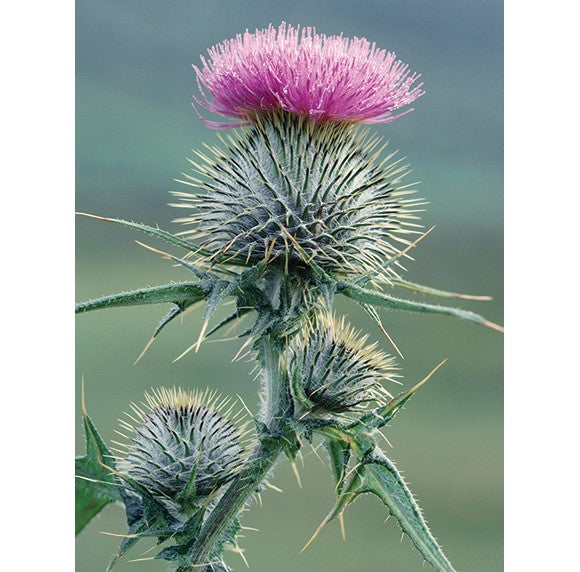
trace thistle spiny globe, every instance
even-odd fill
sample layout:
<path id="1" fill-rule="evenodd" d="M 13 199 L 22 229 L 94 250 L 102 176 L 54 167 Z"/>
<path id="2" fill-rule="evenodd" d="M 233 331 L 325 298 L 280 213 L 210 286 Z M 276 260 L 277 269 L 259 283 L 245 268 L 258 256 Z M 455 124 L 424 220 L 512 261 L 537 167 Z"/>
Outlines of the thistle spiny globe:
<path id="1" fill-rule="evenodd" d="M 360 336 L 345 322 L 344 318 L 337 319 L 324 314 L 311 323 L 308 323 L 302 336 L 297 336 L 292 343 L 289 364 L 290 378 L 301 385 L 305 396 L 315 406 L 311 409 L 336 413 L 364 410 L 372 402 L 381 402 L 392 397 L 383 385 L 384 380 L 398 383 L 397 367 L 394 358 L 377 349 L 377 344 L 366 344 L 368 336 Z"/>
<path id="2" fill-rule="evenodd" d="M 132 414 L 126 414 L 131 422 L 121 421 L 122 429 L 130 432 L 124 458 L 119 463 L 121 471 L 138 482 L 154 495 L 173 501 L 178 500 L 193 476 L 194 493 L 197 497 L 207 495 L 231 479 L 236 473 L 243 460 L 244 448 L 242 443 L 243 429 L 236 424 L 236 417 L 229 419 L 232 408 L 228 399 L 221 399 L 214 393 L 161 388 L 153 390 L 151 394 L 146 394 L 146 404 L 142 407 L 132 404 Z"/>
<path id="3" fill-rule="evenodd" d="M 197 153 L 199 160 L 192 161 L 193 173 L 184 173 L 179 182 L 198 188 L 202 193 L 174 192 L 181 201 L 173 206 L 190 210 L 187 216 L 176 220 L 192 228 L 181 233 L 198 241 L 204 248 L 216 251 L 215 261 L 233 258 L 253 264 L 266 260 L 293 272 L 305 268 L 311 260 L 328 272 L 345 276 L 355 276 L 378 269 L 409 243 L 411 235 L 420 234 L 418 220 L 422 199 L 409 198 L 414 192 L 411 184 L 403 184 L 402 179 L 409 171 L 402 159 L 392 160 L 394 153 L 379 161 L 379 140 L 352 124 L 331 122 L 319 126 L 306 118 L 283 112 L 256 116 L 255 124 L 222 139 L 223 146 L 207 146 L 208 153 Z M 397 275 L 398 263 L 388 267 L 384 275 Z"/>

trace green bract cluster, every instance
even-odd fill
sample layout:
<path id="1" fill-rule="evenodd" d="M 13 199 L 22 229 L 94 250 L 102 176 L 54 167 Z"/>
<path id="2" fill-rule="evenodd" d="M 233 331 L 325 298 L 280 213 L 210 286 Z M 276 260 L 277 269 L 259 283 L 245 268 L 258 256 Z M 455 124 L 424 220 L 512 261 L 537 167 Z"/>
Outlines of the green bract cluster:
<path id="1" fill-rule="evenodd" d="M 77 489 L 77 507 L 100 505 L 120 501 L 124 503 L 129 530 L 106 570 L 111 569 L 127 551 L 142 538 L 155 537 L 159 544 L 168 543 L 155 557 L 173 562 L 175 571 L 183 572 L 190 569 L 188 553 L 204 522 L 211 514 L 223 492 L 223 486 L 238 473 L 245 459 L 244 436 L 245 425 L 240 423 L 240 412 L 232 416 L 233 407 L 227 399 L 220 399 L 215 393 L 159 388 L 146 395 L 146 403 L 141 406 L 132 403 L 131 412 L 125 414 L 129 421 L 122 420 L 120 433 L 127 443 L 114 442 L 118 456 L 112 454 L 99 436 L 85 410 L 84 421 L 87 440 L 87 456 L 77 459 L 77 475 L 80 480 Z M 221 563 L 223 546 L 237 546 L 236 536 L 240 530 L 238 519 L 232 519 L 222 531 L 212 547 L 210 562 L 204 572 L 217 572 L 229 570 Z M 92 516 L 78 513 L 77 520 L 83 527 Z"/>
<path id="2" fill-rule="evenodd" d="M 132 404 L 132 413 L 126 413 L 128 420 L 123 420 L 121 430 L 130 432 L 119 462 L 119 469 L 138 482 L 154 495 L 169 502 L 180 500 L 180 505 L 185 506 L 214 492 L 233 477 L 240 467 L 244 457 L 240 431 L 233 421 L 221 411 L 228 405 L 228 399 L 220 401 L 215 395 L 160 388 L 146 396 L 147 403 L 142 407 Z"/>
<path id="3" fill-rule="evenodd" d="M 412 185 L 401 183 L 409 168 L 401 160 L 393 160 L 394 153 L 381 158 L 380 139 L 369 136 L 368 131 L 348 123 L 328 123 L 318 126 L 304 117 L 281 112 L 257 118 L 254 125 L 222 139 L 222 146 L 210 146 L 193 162 L 193 174 L 184 173 L 181 182 L 199 189 L 201 193 L 174 192 L 181 201 L 177 206 L 192 212 L 178 221 L 190 227 L 182 235 L 195 240 L 204 248 L 214 251 L 219 258 L 230 257 L 253 265 L 266 259 L 293 272 L 305 267 L 307 260 L 313 260 L 327 272 L 355 276 L 375 269 L 398 252 L 400 245 L 409 245 L 408 236 L 420 234 L 417 213 L 424 200 L 411 198 Z M 393 266 L 387 269 L 387 275 L 397 275 Z"/>
<path id="4" fill-rule="evenodd" d="M 305 419 L 307 415 L 352 413 L 365 410 L 373 403 L 382 404 L 393 397 L 382 384 L 386 381 L 395 381 L 397 376 L 394 359 L 376 348 L 377 344 L 366 344 L 368 336 L 358 336 L 350 326 L 346 324 L 344 318 L 336 320 L 327 314 L 322 314 L 313 322 L 309 322 L 302 333 L 294 338 L 290 351 L 289 374 L 297 405 L 302 406 L 306 412 L 300 417 Z"/>

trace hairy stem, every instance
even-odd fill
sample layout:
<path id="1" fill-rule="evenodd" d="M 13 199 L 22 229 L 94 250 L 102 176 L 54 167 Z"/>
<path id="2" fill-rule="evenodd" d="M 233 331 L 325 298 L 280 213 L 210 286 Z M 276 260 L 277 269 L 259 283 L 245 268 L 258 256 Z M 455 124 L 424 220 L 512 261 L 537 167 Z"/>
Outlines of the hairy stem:
<path id="1" fill-rule="evenodd" d="M 204 524 L 189 554 L 191 561 L 191 570 L 199 570 L 199 566 L 208 563 L 216 545 L 230 524 L 251 497 L 258 489 L 279 456 L 288 445 L 286 421 L 292 405 L 288 386 L 279 366 L 280 354 L 284 347 L 279 338 L 269 334 L 257 342 L 258 360 L 262 369 L 264 403 L 261 415 L 263 426 L 262 432 L 254 449 L 244 467 L 234 479 Z"/>

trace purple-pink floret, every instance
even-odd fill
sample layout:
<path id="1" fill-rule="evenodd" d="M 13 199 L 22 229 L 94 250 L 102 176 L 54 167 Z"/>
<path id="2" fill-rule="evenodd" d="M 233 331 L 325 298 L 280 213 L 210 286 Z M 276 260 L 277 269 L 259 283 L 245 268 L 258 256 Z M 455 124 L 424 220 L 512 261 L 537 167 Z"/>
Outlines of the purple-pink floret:
<path id="1" fill-rule="evenodd" d="M 277 30 L 273 27 L 237 36 L 209 49 L 209 60 L 202 57 L 201 69 L 194 66 L 201 95 L 193 98 L 199 105 L 219 115 L 240 119 L 239 124 L 203 120 L 211 128 L 227 128 L 249 123 L 256 115 L 273 110 L 284 110 L 290 113 L 307 116 L 316 122 L 343 121 L 370 123 L 388 123 L 412 109 L 396 114 L 391 113 L 423 95 L 422 84 L 414 85 L 420 76 L 410 72 L 408 66 L 396 58 L 395 54 L 378 48 L 363 38 L 350 38 L 317 34 L 314 28 L 295 28 L 282 23 Z"/>

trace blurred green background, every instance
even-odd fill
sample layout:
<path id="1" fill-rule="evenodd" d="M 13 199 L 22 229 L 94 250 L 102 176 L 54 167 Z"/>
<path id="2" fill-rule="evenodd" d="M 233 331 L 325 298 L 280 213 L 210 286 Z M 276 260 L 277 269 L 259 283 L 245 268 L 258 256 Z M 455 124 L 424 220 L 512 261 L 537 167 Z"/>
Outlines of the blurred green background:
<path id="1" fill-rule="evenodd" d="M 497 1 L 448 0 L 364 1 L 196 1 L 77 0 L 77 171 L 77 205 L 79 210 L 141 221 L 174 230 L 168 192 L 180 188 L 172 179 L 188 167 L 185 158 L 204 141 L 213 142 L 216 134 L 204 128 L 189 106 L 195 87 L 191 64 L 210 46 L 245 30 L 282 22 L 315 26 L 322 33 L 364 37 L 393 52 L 422 74 L 427 94 L 415 103 L 415 112 L 377 130 L 412 161 L 421 193 L 431 201 L 424 223 L 438 228 L 417 248 L 407 276 L 411 280 L 458 291 L 491 294 L 494 302 L 461 304 L 501 323 L 503 255 L 502 206 L 502 74 L 502 3 Z M 387 327 L 406 357 L 402 365 L 408 388 L 446 356 L 449 362 L 395 421 L 387 434 L 394 447 L 388 453 L 403 471 L 445 551 L 459 571 L 491 572 L 503 569 L 502 424 L 502 337 L 497 333 L 446 318 L 382 312 Z M 107 442 L 115 438 L 116 421 L 131 400 L 140 400 L 145 390 L 155 385 L 210 386 L 241 397 L 256 410 L 256 384 L 249 375 L 250 364 L 230 363 L 239 343 L 208 343 L 176 364 L 171 361 L 197 338 L 201 317 L 195 313 L 168 328 L 137 367 L 131 367 L 166 308 L 152 307 L 106 311 L 77 317 L 77 382 L 85 375 L 88 408 Z M 304 450 L 303 489 L 299 490 L 286 461 L 278 465 L 273 482 L 285 493 L 265 492 L 263 506 L 254 505 L 243 521 L 261 532 L 248 532 L 241 544 L 254 572 L 381 570 L 399 572 L 426 570 L 407 538 L 400 543 L 400 529 L 373 497 L 360 499 L 346 512 L 347 542 L 342 542 L 338 525 L 332 522 L 305 554 L 298 553 L 333 503 L 332 479 L 315 455 Z M 185 274 L 132 242 L 143 237 L 105 223 L 79 218 L 77 230 L 77 300 L 185 278 Z M 109 506 L 80 536 L 77 543 L 77 569 L 84 572 L 103 571 L 118 542 L 98 532 L 126 532 L 122 509 Z M 353 305 L 342 301 L 338 309 L 388 349 L 368 319 Z M 162 571 L 163 562 L 119 563 L 118 570 Z M 140 558 L 149 545 L 137 546 L 126 558 Z M 237 570 L 245 567 L 237 554 L 228 558 Z M 82 451 L 79 402 L 78 451 Z"/>

